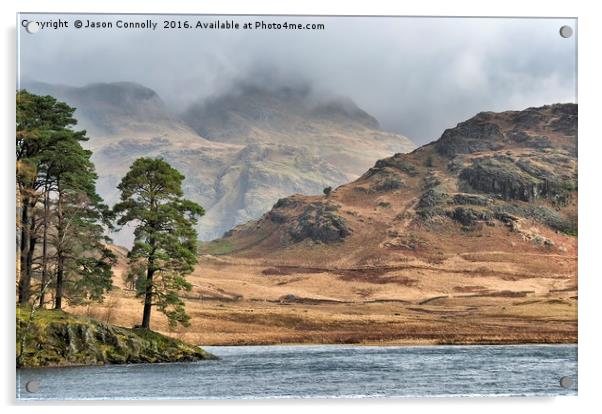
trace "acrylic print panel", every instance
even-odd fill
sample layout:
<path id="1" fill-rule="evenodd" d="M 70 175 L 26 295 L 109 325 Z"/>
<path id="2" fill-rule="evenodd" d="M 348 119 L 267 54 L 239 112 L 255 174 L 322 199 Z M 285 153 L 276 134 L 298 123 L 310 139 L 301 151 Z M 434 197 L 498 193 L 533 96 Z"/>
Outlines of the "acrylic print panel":
<path id="1" fill-rule="evenodd" d="M 516 395 L 576 395 L 577 389 L 577 182 L 576 19 L 277 16 L 19 14 L 18 19 L 18 65 L 16 137 L 17 221 L 16 305 L 17 399 L 211 399 Z"/>

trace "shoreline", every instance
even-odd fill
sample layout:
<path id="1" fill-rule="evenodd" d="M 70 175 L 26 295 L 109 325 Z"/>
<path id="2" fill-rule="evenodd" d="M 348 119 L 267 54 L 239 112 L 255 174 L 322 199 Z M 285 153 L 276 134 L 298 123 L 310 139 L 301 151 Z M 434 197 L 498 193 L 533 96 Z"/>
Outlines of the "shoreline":
<path id="1" fill-rule="evenodd" d="M 435 345 L 429 344 L 393 344 L 381 345 L 359 344 L 303 344 L 253 345 L 202 345 L 202 349 L 211 348 L 232 348 L 255 347 L 259 348 L 272 347 L 337 347 L 360 348 L 423 348 L 440 347 L 444 348 L 455 347 L 517 347 L 528 346 L 547 347 L 570 346 L 578 346 L 577 342 L 567 343 L 503 343 L 489 344 L 485 343 L 477 344 L 439 344 Z M 113 363 L 97 364 L 51 365 L 47 366 L 17 367 L 15 371 L 29 370 L 60 369 L 123 366 L 158 365 L 163 365 L 196 363 L 201 361 L 175 361 L 171 362 L 148 362 L 117 364 Z M 209 352 L 207 352 L 215 358 L 209 358 L 202 361 L 217 361 L 221 359 Z"/>
<path id="2" fill-rule="evenodd" d="M 373 342 L 347 343 L 328 343 L 306 342 L 274 343 L 255 343 L 233 344 L 202 344 L 196 345 L 204 349 L 211 347 L 275 347 L 280 346 L 284 347 L 291 346 L 338 346 L 361 347 L 437 347 L 462 346 L 521 346 L 536 345 L 541 346 L 578 345 L 578 341 L 539 342 L 522 342 L 518 341 L 494 342 L 460 342 L 436 343 L 424 341 L 408 342 L 391 342 L 383 343 Z"/>

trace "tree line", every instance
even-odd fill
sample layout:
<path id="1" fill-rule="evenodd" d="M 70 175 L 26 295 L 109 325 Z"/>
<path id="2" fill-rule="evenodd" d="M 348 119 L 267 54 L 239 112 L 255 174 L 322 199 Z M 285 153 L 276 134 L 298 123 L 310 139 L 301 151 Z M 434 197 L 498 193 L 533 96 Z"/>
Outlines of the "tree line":
<path id="1" fill-rule="evenodd" d="M 20 89 L 16 96 L 16 104 L 17 278 L 17 304 L 21 306 L 50 307 L 61 311 L 65 304 L 78 305 L 101 302 L 113 285 L 113 268 L 117 260 L 111 248 L 109 234 L 127 224 L 135 226 L 133 247 L 128 251 L 128 268 L 126 279 L 135 289 L 143 304 L 142 328 L 150 329 L 151 310 L 154 306 L 165 315 L 172 326 L 178 323 L 188 325 L 189 319 L 179 293 L 192 288 L 186 277 L 196 265 L 197 236 L 195 225 L 204 212 L 201 206 L 183 197 L 182 184 L 185 177 L 162 159 L 140 158 L 135 161 L 119 184 L 120 200 L 112 209 L 108 207 L 96 191 L 97 174 L 91 158 L 93 153 L 81 146 L 88 138 L 85 131 L 76 129 L 75 109 L 51 96 L 39 96 Z"/>

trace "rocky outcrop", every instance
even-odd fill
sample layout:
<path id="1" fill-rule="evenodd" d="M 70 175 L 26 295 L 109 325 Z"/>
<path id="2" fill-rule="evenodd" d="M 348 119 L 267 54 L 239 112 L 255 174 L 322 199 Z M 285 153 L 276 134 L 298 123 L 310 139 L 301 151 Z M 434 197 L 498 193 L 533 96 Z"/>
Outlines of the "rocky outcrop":
<path id="1" fill-rule="evenodd" d="M 469 154 L 487 151 L 496 151 L 517 143 L 521 146 L 543 150 L 556 146 L 551 136 L 559 133 L 568 137 L 576 137 L 577 131 L 577 104 L 556 104 L 537 108 L 528 108 L 522 111 L 511 111 L 500 114 L 489 112 L 483 112 L 464 122 L 459 123 L 456 127 L 446 130 L 436 144 L 437 153 L 452 158 L 462 154 Z M 571 153 L 576 153 L 576 140 L 566 147 Z M 506 127 L 511 124 L 511 128 Z"/>
<path id="2" fill-rule="evenodd" d="M 578 118 L 578 109 L 577 105 L 571 104 L 566 105 L 554 105 L 552 111 L 557 117 L 550 122 L 551 128 L 556 131 L 568 135 L 573 136 L 577 136 Z"/>
<path id="3" fill-rule="evenodd" d="M 453 203 L 457 205 L 466 205 L 485 206 L 490 205 L 492 200 L 489 197 L 476 194 L 461 193 L 453 194 Z"/>
<path id="4" fill-rule="evenodd" d="M 510 130 L 507 135 L 508 139 L 514 142 L 518 143 L 527 147 L 533 148 L 541 150 L 552 147 L 553 145 L 552 141 L 547 136 L 539 135 L 528 135 L 525 131 L 521 130 Z"/>
<path id="5" fill-rule="evenodd" d="M 379 171 L 387 167 L 395 169 L 400 171 L 411 177 L 417 176 L 417 168 L 411 163 L 406 160 L 400 152 L 391 157 L 379 160 L 375 164 L 375 165 L 364 177 L 375 175 Z"/>
<path id="6" fill-rule="evenodd" d="M 454 128 L 445 131 L 437 143 L 437 149 L 440 154 L 451 157 L 462 154 L 499 149 L 504 136 L 501 130 L 497 124 L 490 122 L 479 120 L 479 114 L 477 117 L 465 122 L 459 124 Z"/>
<path id="7" fill-rule="evenodd" d="M 516 221 L 520 217 L 525 217 L 542 224 L 552 229 L 568 234 L 576 234 L 577 230 L 577 223 L 576 216 L 573 218 L 562 215 L 559 211 L 545 206 L 510 204 L 503 205 L 494 207 L 493 210 L 497 219 L 507 223 L 510 221 Z"/>
<path id="8" fill-rule="evenodd" d="M 336 206 L 322 203 L 311 203 L 303 210 L 302 214 L 295 218 L 289 231 L 291 237 L 296 243 L 306 239 L 310 239 L 316 242 L 331 243 L 341 241 L 351 234 L 351 230 L 348 226 L 344 218 L 336 214 Z"/>
<path id="9" fill-rule="evenodd" d="M 79 317 L 61 311 L 49 310 L 37 310 L 31 320 L 29 309 L 17 308 L 17 342 L 16 346 L 18 367 L 33 367 L 116 364 L 195 361 L 217 358 L 198 347 L 186 344 L 180 341 L 146 329 L 130 329 L 118 327 L 89 318 Z"/>
<path id="10" fill-rule="evenodd" d="M 525 201 L 529 201 L 555 194 L 555 184 L 550 181 L 533 176 L 510 160 L 503 158 L 480 158 L 473 161 L 473 165 L 462 170 L 459 177 L 470 185 L 473 189 L 495 195 L 505 200 L 511 200 L 516 199 Z"/>
<path id="11" fill-rule="evenodd" d="M 416 214 L 424 219 L 428 219 L 445 213 L 443 207 L 448 201 L 450 195 L 437 188 L 430 188 L 423 193 L 417 204 Z"/>
<path id="12" fill-rule="evenodd" d="M 406 187 L 405 181 L 401 178 L 399 174 L 384 170 L 380 170 L 374 174 L 376 176 L 371 181 L 367 191 L 371 193 L 380 193 L 393 191 L 399 189 Z"/>
<path id="13" fill-rule="evenodd" d="M 488 222 L 493 218 L 489 211 L 485 210 L 480 211 L 469 207 L 456 207 L 455 209 L 448 212 L 449 217 L 461 224 L 467 227 L 471 227 L 478 223 L 482 221 Z"/>

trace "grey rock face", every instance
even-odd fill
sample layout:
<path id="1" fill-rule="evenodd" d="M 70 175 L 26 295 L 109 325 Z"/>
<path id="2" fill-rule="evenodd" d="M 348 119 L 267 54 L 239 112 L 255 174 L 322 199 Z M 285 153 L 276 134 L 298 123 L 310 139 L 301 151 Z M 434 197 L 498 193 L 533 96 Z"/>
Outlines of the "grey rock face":
<path id="1" fill-rule="evenodd" d="M 481 221 L 487 221 L 492 219 L 491 214 L 487 211 L 478 211 L 472 208 L 468 207 L 458 207 L 447 213 L 451 218 L 465 226 L 470 227 L 476 224 Z"/>
<path id="2" fill-rule="evenodd" d="M 381 169 L 387 167 L 393 168 L 398 170 L 412 177 L 417 175 L 417 171 L 415 166 L 405 160 L 401 159 L 401 154 L 396 154 L 392 157 L 383 159 L 377 161 L 373 169 L 369 171 L 370 175 L 373 175 Z"/>
<path id="3" fill-rule="evenodd" d="M 472 189 L 493 195 L 504 200 L 515 200 L 530 201 L 543 198 L 549 199 L 560 205 L 568 201 L 569 193 L 575 189 L 574 181 L 558 174 L 554 171 L 540 167 L 526 159 L 519 159 L 515 160 L 510 157 L 499 156 L 492 158 L 479 158 L 474 160 L 472 166 L 464 169 L 460 172 L 459 178 L 469 184 Z"/>
<path id="4" fill-rule="evenodd" d="M 376 193 L 388 192 L 396 190 L 405 187 L 406 185 L 403 179 L 397 174 L 396 174 L 382 170 L 376 174 L 378 176 L 374 183 L 369 186 L 369 192 Z"/>
<path id="5" fill-rule="evenodd" d="M 437 144 L 437 149 L 440 154 L 451 157 L 461 154 L 472 153 L 482 151 L 499 149 L 504 136 L 497 124 L 489 122 L 475 122 L 473 119 L 459 124 L 456 128 L 447 129 L 443 134 Z"/>
<path id="6" fill-rule="evenodd" d="M 518 217 L 528 217 L 553 229 L 559 231 L 566 233 L 575 233 L 577 230 L 577 222 L 563 216 L 557 211 L 544 206 L 523 205 L 513 204 L 509 204 L 501 206 L 496 206 L 493 211 L 497 219 L 510 225 L 514 222 L 518 221 Z"/>
<path id="7" fill-rule="evenodd" d="M 546 116 L 537 108 L 529 108 L 519 112 L 518 111 L 512 119 L 512 121 L 517 127 L 525 129 L 530 129 L 535 127 L 540 124 L 546 120 Z"/>
<path id="8" fill-rule="evenodd" d="M 535 135 L 530 135 L 522 130 L 515 129 L 510 131 L 506 134 L 508 139 L 515 142 L 519 143 L 527 147 L 539 149 L 552 148 L 553 144 L 547 136 Z"/>
<path id="9" fill-rule="evenodd" d="M 424 219 L 427 219 L 444 214 L 444 207 L 447 203 L 449 199 L 449 194 L 446 193 L 435 187 L 429 189 L 423 193 L 417 205 L 416 213 Z"/>
<path id="10" fill-rule="evenodd" d="M 454 194 L 453 199 L 453 203 L 459 205 L 467 205 L 486 206 L 491 203 L 491 199 L 488 197 L 476 194 L 458 193 L 459 194 Z"/>
<path id="11" fill-rule="evenodd" d="M 565 114 L 560 114 L 562 115 L 555 119 L 550 122 L 550 126 L 556 131 L 560 132 L 567 135 L 575 136 L 577 133 L 577 123 L 578 125 L 577 115 Z"/>
<path id="12" fill-rule="evenodd" d="M 503 159 L 485 158 L 475 160 L 472 166 L 461 171 L 460 178 L 466 181 L 470 186 L 476 190 L 496 195 L 503 199 L 508 200 L 516 199 L 526 201 L 528 201 L 545 196 L 548 189 L 545 181 L 539 179 L 525 172 L 519 168 L 513 163 Z"/>
<path id="13" fill-rule="evenodd" d="M 330 243 L 341 241 L 351 234 L 351 230 L 348 226 L 344 218 L 336 214 L 336 207 L 321 203 L 312 203 L 306 207 L 302 214 L 295 220 L 293 226 L 289 231 L 290 236 L 294 241 L 298 242 L 306 239 L 310 239 L 317 242 Z"/>

